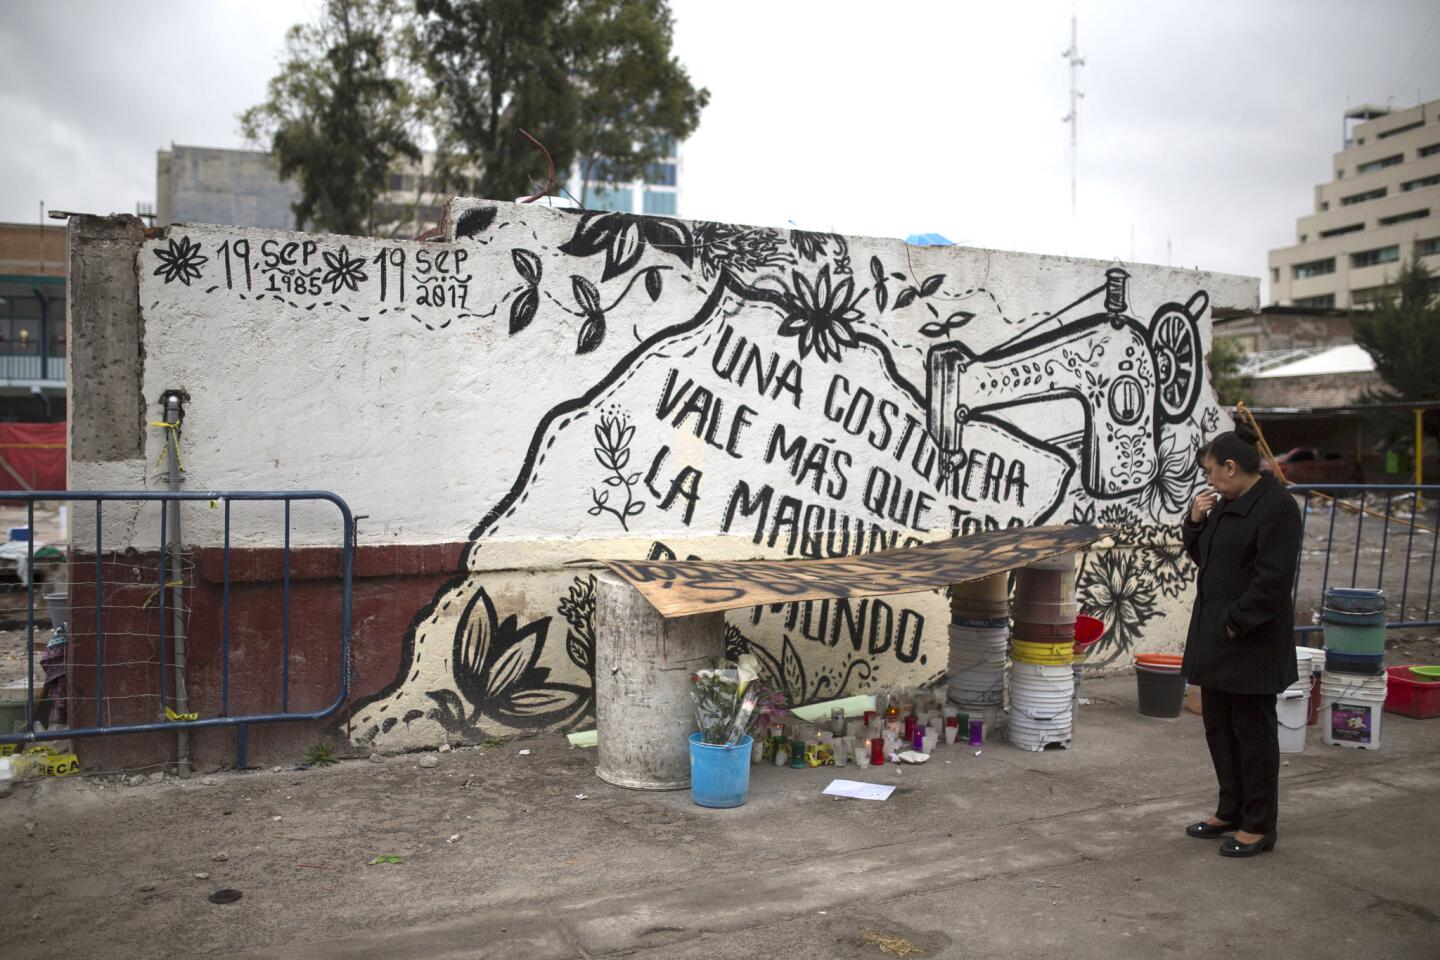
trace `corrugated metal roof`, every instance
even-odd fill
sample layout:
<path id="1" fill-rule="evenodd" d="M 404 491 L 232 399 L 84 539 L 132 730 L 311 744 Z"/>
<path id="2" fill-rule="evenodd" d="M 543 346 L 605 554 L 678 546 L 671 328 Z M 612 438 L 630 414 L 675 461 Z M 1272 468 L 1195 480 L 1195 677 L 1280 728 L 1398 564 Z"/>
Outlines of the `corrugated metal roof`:
<path id="1" fill-rule="evenodd" d="M 1254 375 L 1256 379 L 1263 379 L 1306 376 L 1322 376 L 1346 373 L 1375 372 L 1374 360 L 1360 345 L 1346 344 L 1321 351 L 1303 359 L 1269 368 Z"/>

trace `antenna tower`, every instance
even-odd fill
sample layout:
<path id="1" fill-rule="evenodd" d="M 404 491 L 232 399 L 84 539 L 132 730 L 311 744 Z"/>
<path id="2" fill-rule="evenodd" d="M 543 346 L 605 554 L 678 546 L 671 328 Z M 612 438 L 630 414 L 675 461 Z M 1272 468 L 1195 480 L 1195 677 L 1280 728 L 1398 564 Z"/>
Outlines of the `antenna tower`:
<path id="1" fill-rule="evenodd" d="M 1084 91 L 1078 87 L 1078 68 L 1085 65 L 1085 58 L 1079 54 L 1077 32 L 1077 17 L 1072 7 L 1071 30 L 1071 43 L 1068 49 L 1060 55 L 1068 60 L 1070 71 L 1070 113 L 1061 121 L 1070 125 L 1070 137 L 1072 168 L 1071 184 L 1072 188 L 1072 221 L 1076 213 L 1076 205 L 1078 170 L 1078 100 L 1084 97 Z"/>

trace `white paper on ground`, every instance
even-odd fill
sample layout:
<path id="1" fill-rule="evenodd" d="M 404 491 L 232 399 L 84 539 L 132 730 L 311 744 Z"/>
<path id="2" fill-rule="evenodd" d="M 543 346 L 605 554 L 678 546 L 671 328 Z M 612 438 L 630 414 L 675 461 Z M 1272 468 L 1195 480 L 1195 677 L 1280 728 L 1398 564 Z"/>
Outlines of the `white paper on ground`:
<path id="1" fill-rule="evenodd" d="M 885 801 L 894 790 L 895 786 L 840 779 L 835 779 L 821 792 L 825 795 L 858 799 Z"/>

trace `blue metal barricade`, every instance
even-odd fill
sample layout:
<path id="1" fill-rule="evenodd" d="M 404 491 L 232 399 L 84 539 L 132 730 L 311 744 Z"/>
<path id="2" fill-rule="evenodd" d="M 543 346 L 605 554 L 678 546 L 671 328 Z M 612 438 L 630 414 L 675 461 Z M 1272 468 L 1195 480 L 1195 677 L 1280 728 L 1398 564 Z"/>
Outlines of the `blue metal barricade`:
<path id="1" fill-rule="evenodd" d="M 250 724 L 319 720 L 334 714 L 348 699 L 355 520 L 349 507 L 341 497 L 326 491 L 26 491 L 0 493 L 0 500 L 25 503 L 28 529 L 34 532 L 36 502 L 94 505 L 93 623 L 95 668 L 93 697 L 94 723 L 88 726 L 37 729 L 35 644 L 36 578 L 35 539 L 31 536 L 25 562 L 27 617 L 27 682 L 23 731 L 0 730 L 0 744 L 99 736 L 232 727 L 236 730 L 237 766 L 245 766 L 245 731 Z M 159 701 L 161 719 L 139 722 L 105 723 L 105 615 L 103 589 L 104 505 L 116 502 L 160 503 L 158 584 L 149 596 L 158 599 Z M 223 508 L 222 580 L 220 643 L 220 703 L 218 716 L 174 719 L 167 716 L 170 703 L 171 636 L 167 636 L 167 602 L 174 604 L 177 584 L 169 579 L 172 558 L 167 541 L 170 504 L 199 501 Z M 283 503 L 282 567 L 281 660 L 279 668 L 280 708 L 279 712 L 231 713 L 231 507 L 233 503 L 267 501 Z M 290 710 L 292 503 L 328 501 L 337 509 L 341 528 L 340 559 L 341 614 L 338 641 L 338 693 L 323 709 Z M 80 565 L 70 556 L 71 587 L 85 583 L 74 579 Z"/>
<path id="2" fill-rule="evenodd" d="M 1296 485 L 1289 487 L 1302 507 L 1302 541 L 1295 587 L 1296 631 L 1304 634 L 1322 630 L 1320 623 L 1306 623 L 1306 612 L 1319 612 L 1327 586 L 1374 587 L 1385 590 L 1389 627 L 1440 626 L 1440 611 L 1434 607 L 1437 549 L 1440 545 L 1440 526 L 1435 509 L 1440 503 L 1440 485 L 1389 484 L 1385 485 Z"/>

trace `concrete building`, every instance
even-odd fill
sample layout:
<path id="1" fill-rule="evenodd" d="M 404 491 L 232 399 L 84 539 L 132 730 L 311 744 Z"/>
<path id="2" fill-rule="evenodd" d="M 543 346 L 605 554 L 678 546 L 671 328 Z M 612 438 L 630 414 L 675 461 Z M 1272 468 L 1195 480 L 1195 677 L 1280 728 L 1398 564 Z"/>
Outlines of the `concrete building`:
<path id="1" fill-rule="evenodd" d="M 1334 156 L 1334 179 L 1315 188 L 1315 210 L 1297 220 L 1296 244 L 1269 252 L 1270 296 L 1273 304 L 1306 308 L 1348 308 L 1373 303 L 1413 253 L 1440 270 L 1440 99 L 1403 110 L 1372 106 L 1357 107 L 1345 112 L 1347 131 L 1342 150 Z"/>
<path id="2" fill-rule="evenodd" d="M 174 223 L 209 223 L 269 229 L 297 230 L 293 206 L 300 194 L 298 182 L 281 180 L 272 156 L 260 151 L 174 145 L 157 153 L 156 200 L 156 226 Z M 677 142 L 666 137 L 663 159 L 647 166 L 644 178 L 627 183 L 609 183 L 603 164 L 591 164 L 587 181 L 580 163 L 572 165 L 568 177 L 559 179 L 552 192 L 558 200 L 571 196 L 589 209 L 678 216 L 680 208 L 681 164 Z M 478 171 L 469 171 L 464 189 L 442 193 L 433 189 L 433 156 L 428 154 L 419 163 L 402 165 L 390 173 L 380 215 L 388 224 L 380 233 L 411 238 L 439 223 L 442 205 L 451 193 L 478 195 Z"/>
<path id="3" fill-rule="evenodd" d="M 1353 332 L 1348 312 L 1343 310 L 1311 309 L 1271 305 L 1256 311 L 1246 311 L 1213 319 L 1215 337 L 1231 339 L 1249 356 L 1286 351 L 1312 351 L 1353 342 Z"/>
<path id="4" fill-rule="evenodd" d="M 0 224 L 0 421 L 55 422 L 65 418 L 66 383 L 65 372 L 66 330 L 66 236 L 63 224 Z"/>

